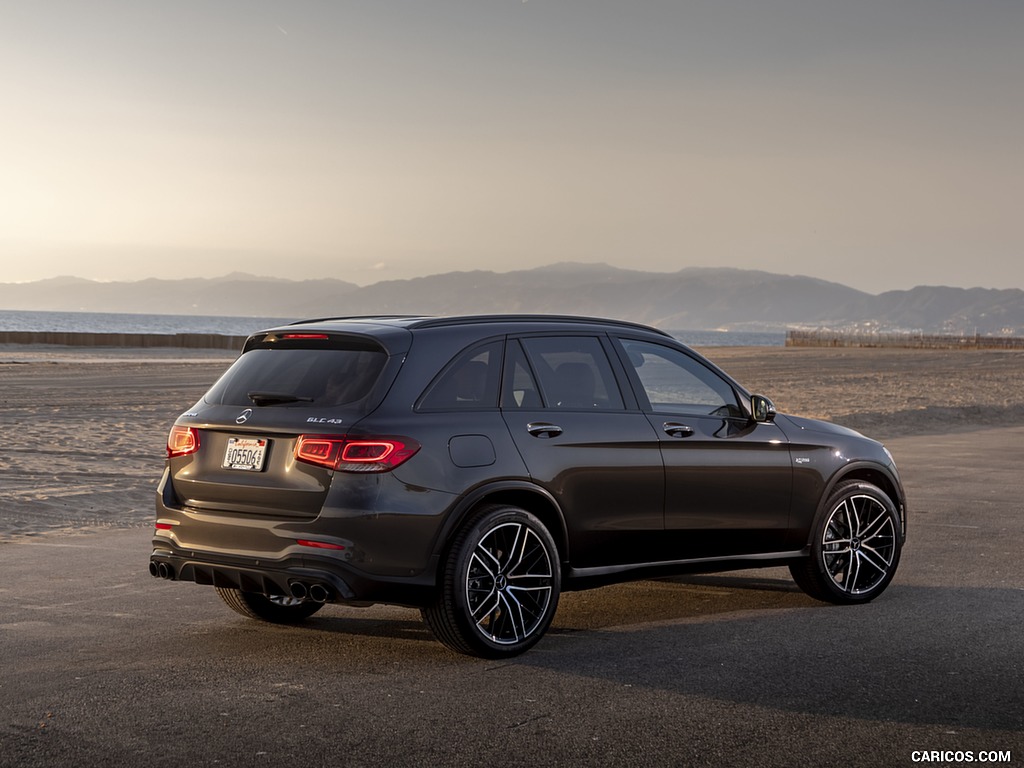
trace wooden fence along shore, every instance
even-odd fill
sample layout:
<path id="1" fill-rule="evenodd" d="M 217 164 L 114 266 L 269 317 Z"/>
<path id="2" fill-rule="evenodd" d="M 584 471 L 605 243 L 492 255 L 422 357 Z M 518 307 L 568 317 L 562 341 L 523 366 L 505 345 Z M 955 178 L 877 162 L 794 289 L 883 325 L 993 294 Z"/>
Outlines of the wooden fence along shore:
<path id="1" fill-rule="evenodd" d="M 244 342 L 247 337 L 213 334 L 188 333 L 162 334 L 100 333 L 68 332 L 0 331 L 0 344 L 58 345 L 80 347 L 114 347 L 137 348 L 174 347 L 197 349 L 220 349 L 240 351 Z"/>
<path id="2" fill-rule="evenodd" d="M 931 335 L 911 333 L 859 333 L 821 330 L 811 331 L 789 330 L 784 344 L 788 347 L 860 347 L 883 348 L 934 349 L 965 349 L 1024 350 L 1024 337 Z"/>

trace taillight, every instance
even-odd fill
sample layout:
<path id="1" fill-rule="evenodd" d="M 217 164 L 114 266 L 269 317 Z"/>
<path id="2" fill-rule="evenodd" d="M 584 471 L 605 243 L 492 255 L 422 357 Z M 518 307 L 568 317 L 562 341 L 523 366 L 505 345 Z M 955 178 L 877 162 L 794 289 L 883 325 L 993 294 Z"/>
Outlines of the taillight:
<path id="1" fill-rule="evenodd" d="M 383 472 L 392 470 L 413 456 L 421 447 L 416 441 L 405 437 L 365 437 L 353 438 L 323 435 L 303 435 L 298 438 L 295 448 L 295 456 L 297 460 L 341 471 L 356 472 Z"/>
<path id="2" fill-rule="evenodd" d="M 183 456 L 197 452 L 200 444 L 198 430 L 193 427 L 176 425 L 172 427 L 168 436 L 166 449 L 168 458 Z"/>

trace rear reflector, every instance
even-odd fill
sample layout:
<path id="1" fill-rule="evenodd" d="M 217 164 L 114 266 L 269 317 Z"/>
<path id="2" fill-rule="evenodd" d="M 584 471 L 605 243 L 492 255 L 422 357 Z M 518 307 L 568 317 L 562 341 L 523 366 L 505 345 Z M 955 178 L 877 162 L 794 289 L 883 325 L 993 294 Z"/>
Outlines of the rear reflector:
<path id="1" fill-rule="evenodd" d="M 155 530 L 170 530 L 174 527 L 169 523 L 163 523 L 157 522 L 159 523 L 155 523 Z"/>
<path id="2" fill-rule="evenodd" d="M 341 545 L 331 543 L 312 540 L 308 540 L 300 539 L 301 540 L 296 540 L 299 545 L 307 547 L 334 550 L 343 550 L 346 548 Z"/>
<path id="3" fill-rule="evenodd" d="M 176 425 L 171 428 L 168 438 L 166 449 L 168 458 L 183 456 L 195 453 L 199 448 L 199 435 L 198 430 L 193 427 Z"/>
<path id="4" fill-rule="evenodd" d="M 300 461 L 346 472 L 383 472 L 392 470 L 410 458 L 419 450 L 420 446 L 416 441 L 405 437 L 368 437 L 352 438 L 327 435 L 303 435 L 298 438 L 295 448 L 295 458 Z"/>

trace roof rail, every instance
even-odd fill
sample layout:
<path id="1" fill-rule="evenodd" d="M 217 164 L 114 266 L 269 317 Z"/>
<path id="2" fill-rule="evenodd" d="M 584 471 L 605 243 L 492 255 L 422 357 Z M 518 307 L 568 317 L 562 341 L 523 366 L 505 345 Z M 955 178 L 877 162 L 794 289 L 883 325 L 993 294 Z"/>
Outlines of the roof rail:
<path id="1" fill-rule="evenodd" d="M 629 328 L 651 332 L 670 338 L 672 335 L 663 330 L 639 323 L 614 319 L 583 316 L 548 314 L 497 314 L 433 316 L 410 314 L 396 314 L 392 315 L 358 315 L 305 319 L 286 324 L 290 326 L 330 322 L 359 321 L 409 321 L 405 326 L 409 328 L 431 328 L 488 323 L 538 323 L 555 322 L 615 326 L 622 328 Z"/>
<path id="2" fill-rule="evenodd" d="M 441 327 L 466 324 L 485 323 L 520 322 L 524 323 L 567 322 L 583 324 L 610 325 L 626 328 L 630 328 L 652 332 L 671 338 L 671 334 L 660 329 L 633 322 L 613 319 L 582 316 L 539 314 L 495 314 L 493 315 L 475 315 L 432 317 L 425 317 L 410 324 L 409 328 L 422 328 Z"/>

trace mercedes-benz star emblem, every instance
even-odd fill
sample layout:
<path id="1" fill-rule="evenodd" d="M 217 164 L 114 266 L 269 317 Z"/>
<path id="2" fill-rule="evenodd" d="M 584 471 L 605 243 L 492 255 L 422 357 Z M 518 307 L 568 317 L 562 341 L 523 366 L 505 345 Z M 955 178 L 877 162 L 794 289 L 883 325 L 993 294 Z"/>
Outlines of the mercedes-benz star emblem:
<path id="1" fill-rule="evenodd" d="M 245 409 L 235 420 L 237 424 L 243 424 L 249 419 L 252 414 L 252 409 Z"/>

